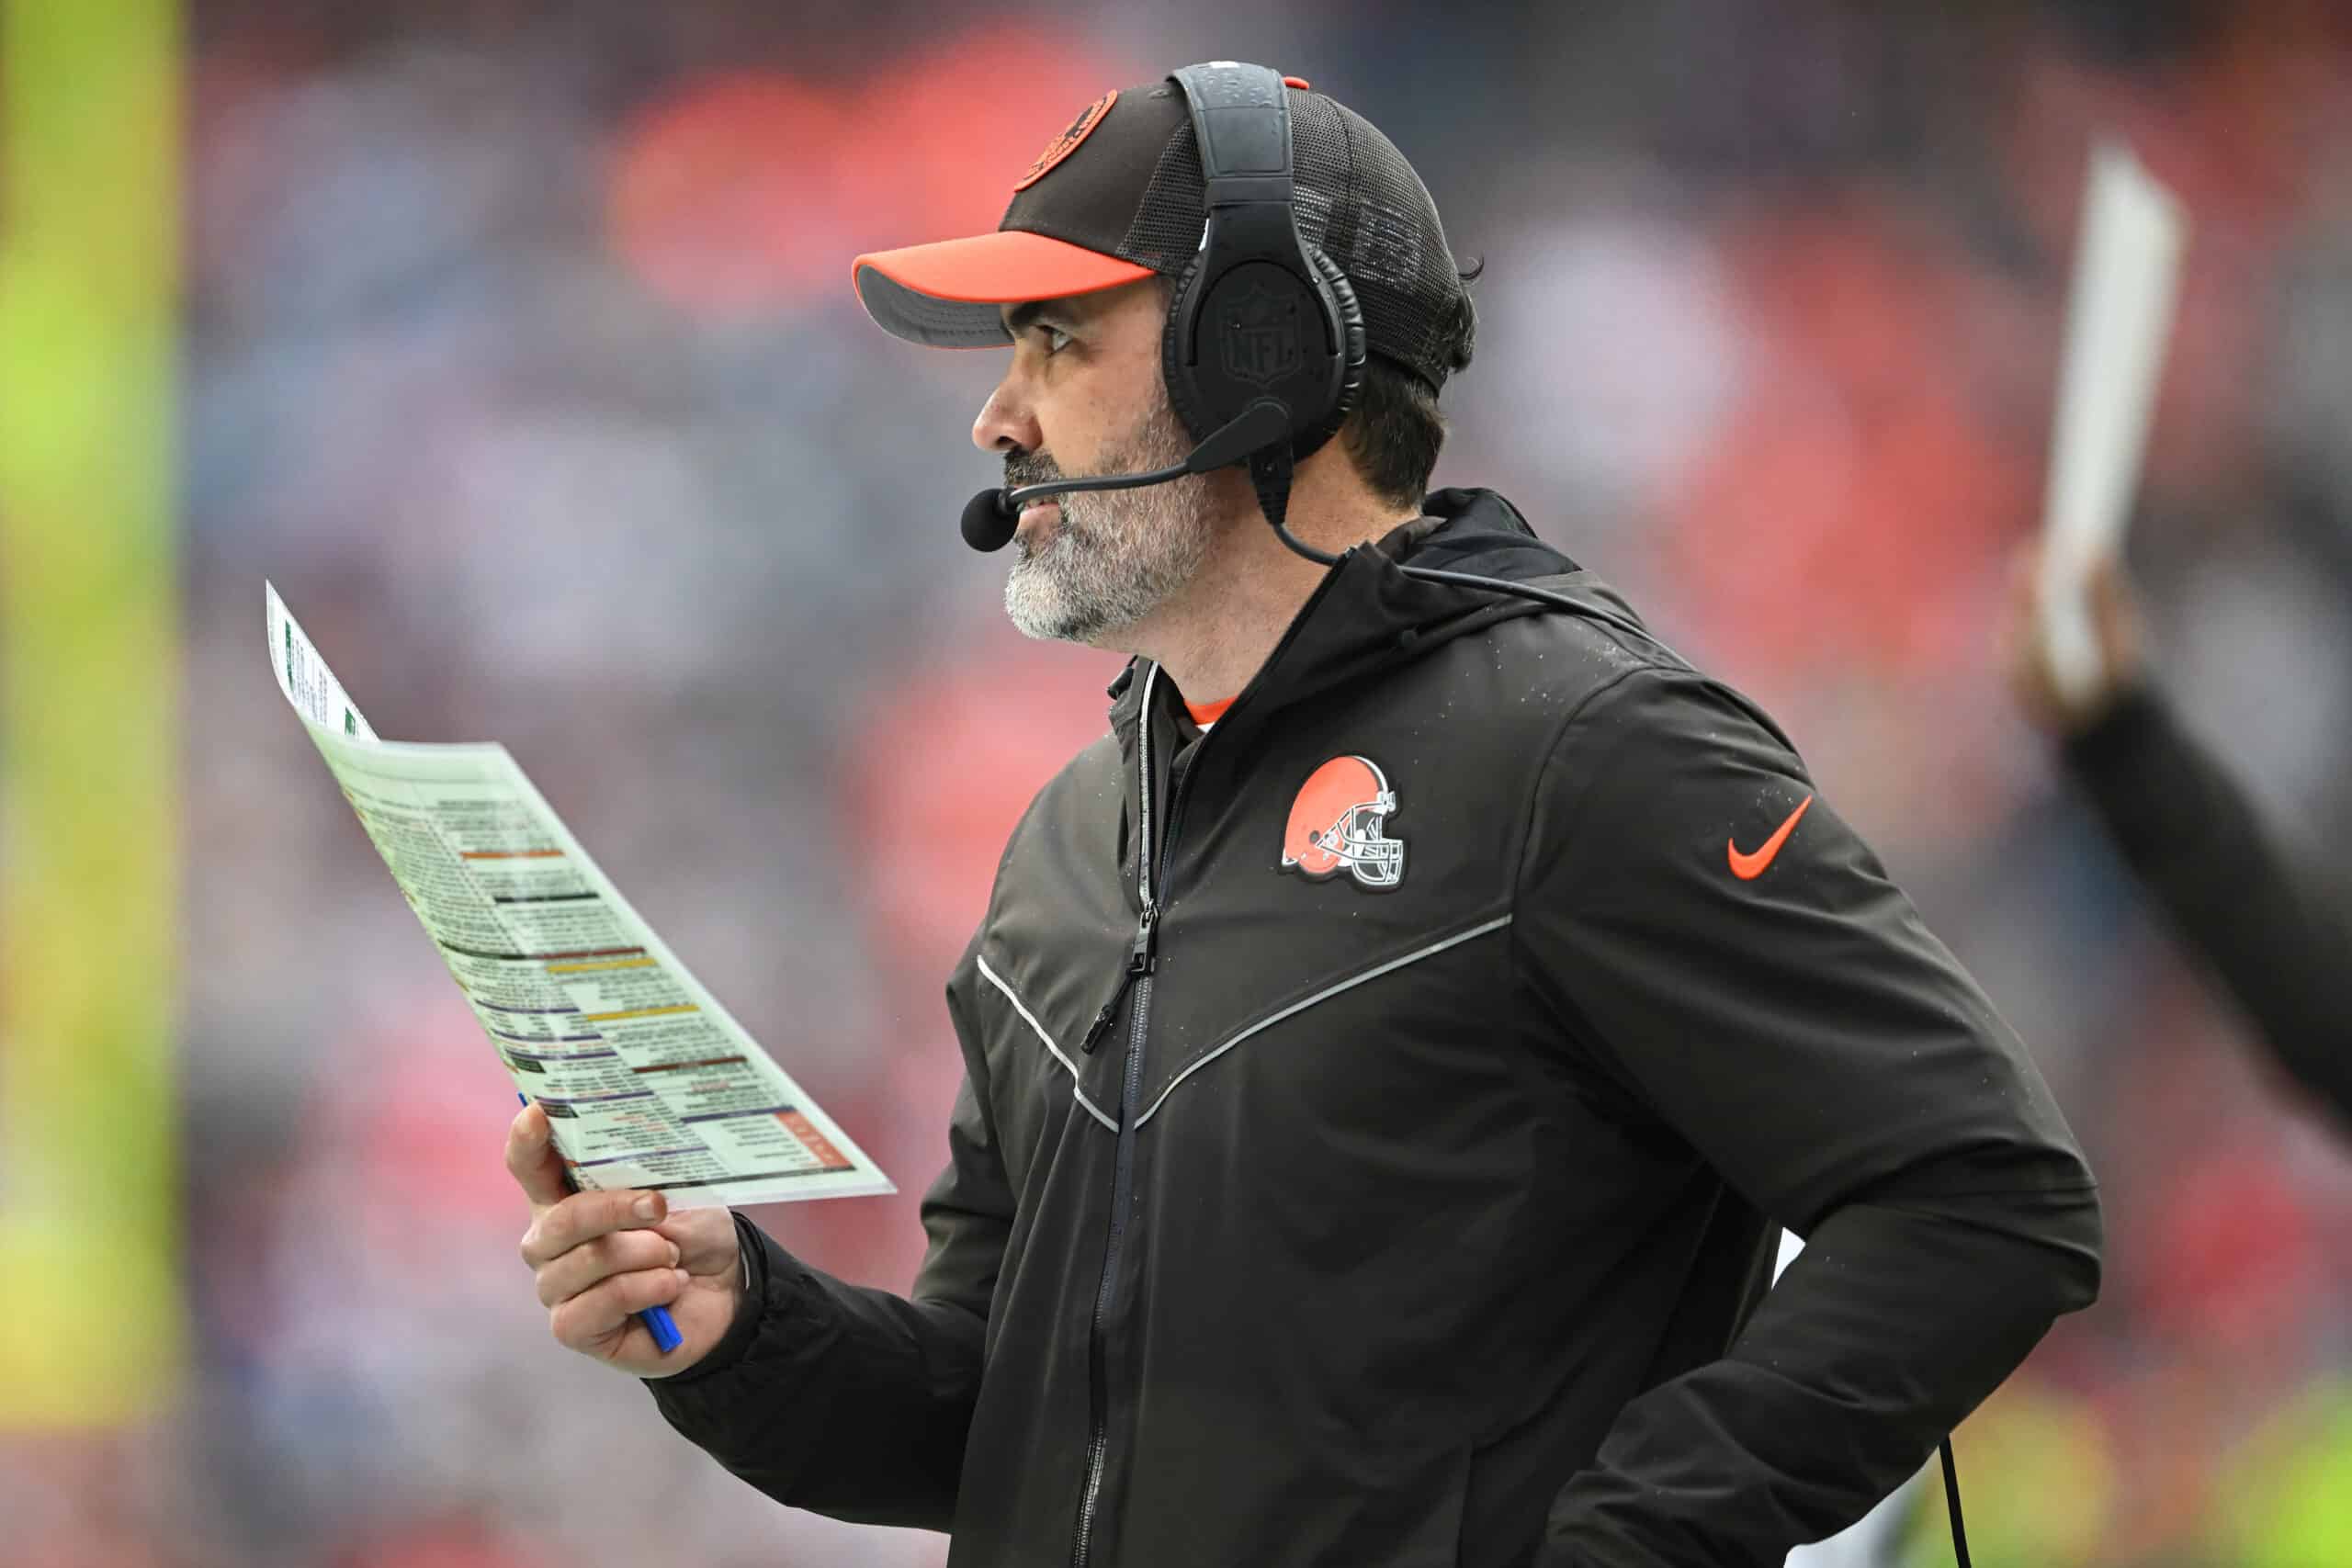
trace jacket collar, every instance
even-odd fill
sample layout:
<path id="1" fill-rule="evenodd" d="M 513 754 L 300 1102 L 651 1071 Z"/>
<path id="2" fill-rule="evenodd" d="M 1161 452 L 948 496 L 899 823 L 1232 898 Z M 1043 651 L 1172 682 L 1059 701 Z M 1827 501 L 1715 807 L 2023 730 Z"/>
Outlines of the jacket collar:
<path id="1" fill-rule="evenodd" d="M 1423 514 L 1372 544 L 1351 547 L 1329 571 L 1236 703 L 1228 719 L 1262 716 L 1318 693 L 1419 656 L 1454 638 L 1507 618 L 1541 612 L 1542 605 L 1452 583 L 1431 582 L 1405 574 L 1405 564 L 1517 581 L 1557 579 L 1579 571 L 1575 562 L 1538 539 L 1521 514 L 1504 497 L 1487 490 L 1445 490 L 1430 495 Z M 1129 748 L 1148 684 L 1173 711 L 1173 683 L 1143 680 L 1148 660 L 1133 660 L 1109 689 L 1112 725 Z"/>

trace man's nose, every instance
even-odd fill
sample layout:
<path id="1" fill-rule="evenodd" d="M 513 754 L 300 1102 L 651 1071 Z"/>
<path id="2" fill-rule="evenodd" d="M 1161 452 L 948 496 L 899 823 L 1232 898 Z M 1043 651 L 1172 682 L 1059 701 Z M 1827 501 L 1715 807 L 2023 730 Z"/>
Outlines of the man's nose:
<path id="1" fill-rule="evenodd" d="M 972 428 L 972 441 L 981 451 L 998 455 L 1012 449 L 1034 451 L 1041 446 L 1041 434 L 1032 411 L 1009 378 L 997 386 L 980 410 Z"/>

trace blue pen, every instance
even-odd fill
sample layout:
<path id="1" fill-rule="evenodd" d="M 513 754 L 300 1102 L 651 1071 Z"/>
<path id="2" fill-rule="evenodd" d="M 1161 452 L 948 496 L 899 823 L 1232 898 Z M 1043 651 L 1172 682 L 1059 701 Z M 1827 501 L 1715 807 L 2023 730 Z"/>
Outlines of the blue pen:
<path id="1" fill-rule="evenodd" d="M 666 1306 L 654 1305 L 636 1314 L 652 1337 L 660 1352 L 665 1355 L 674 1350 L 684 1342 Z M 530 1103 L 527 1096 L 518 1091 L 518 1100 L 526 1106 Z"/>

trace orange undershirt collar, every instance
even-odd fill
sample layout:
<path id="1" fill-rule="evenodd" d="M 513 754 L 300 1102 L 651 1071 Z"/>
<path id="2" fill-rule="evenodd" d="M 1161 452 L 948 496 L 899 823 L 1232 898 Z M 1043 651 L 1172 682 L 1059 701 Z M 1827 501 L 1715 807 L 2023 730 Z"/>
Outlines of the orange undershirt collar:
<path id="1" fill-rule="evenodd" d="M 1229 697 L 1222 700 L 1203 704 L 1187 701 L 1186 705 L 1190 716 L 1195 725 L 1204 728 L 1221 718 L 1236 700 Z"/>

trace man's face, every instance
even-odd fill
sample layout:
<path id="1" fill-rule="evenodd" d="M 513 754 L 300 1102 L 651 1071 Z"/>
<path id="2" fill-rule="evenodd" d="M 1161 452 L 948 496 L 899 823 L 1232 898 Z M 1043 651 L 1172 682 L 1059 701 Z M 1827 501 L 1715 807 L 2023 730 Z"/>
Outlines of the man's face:
<path id="1" fill-rule="evenodd" d="M 1168 401 L 1159 357 L 1166 294 L 1158 279 L 1035 305 L 1007 307 L 1006 319 L 1015 339 L 1011 367 L 975 421 L 975 444 L 1005 458 L 1007 485 L 1155 468 L 1180 462 L 1193 445 Z M 1131 491 L 1069 494 L 1023 509 L 1005 593 L 1008 615 L 1025 636 L 1108 646 L 1191 581 L 1206 558 L 1215 525 L 1208 479 L 1192 477 Z"/>

